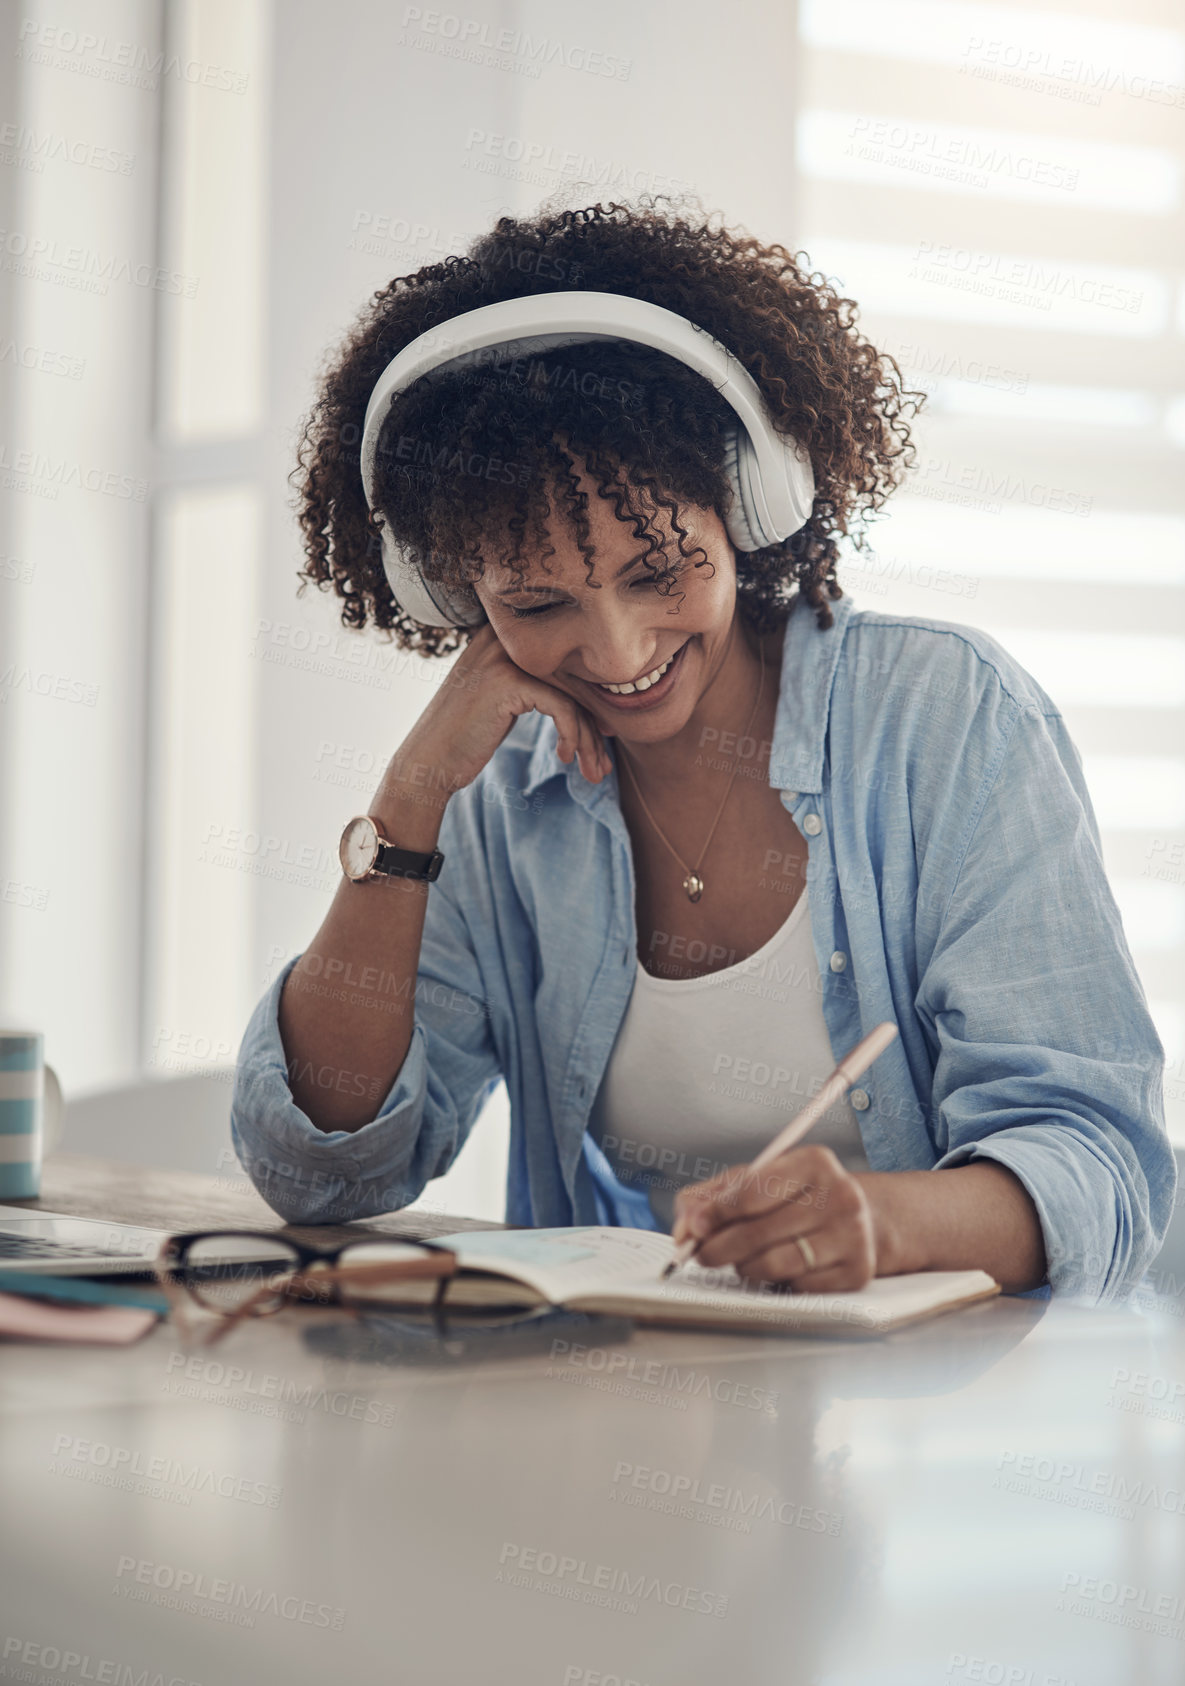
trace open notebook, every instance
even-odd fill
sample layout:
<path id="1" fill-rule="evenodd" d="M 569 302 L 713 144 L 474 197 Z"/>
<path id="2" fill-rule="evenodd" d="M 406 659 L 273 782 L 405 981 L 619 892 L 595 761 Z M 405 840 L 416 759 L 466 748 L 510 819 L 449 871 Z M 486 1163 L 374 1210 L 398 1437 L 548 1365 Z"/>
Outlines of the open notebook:
<path id="1" fill-rule="evenodd" d="M 982 1271 L 936 1272 L 877 1278 L 857 1292 L 818 1294 L 742 1286 L 731 1267 L 706 1269 L 690 1261 L 665 1282 L 659 1276 L 675 1250 L 671 1236 L 642 1230 L 593 1226 L 566 1228 L 466 1232 L 432 1237 L 455 1252 L 464 1272 L 449 1284 L 449 1305 L 529 1307 L 548 1303 L 578 1311 L 624 1315 L 646 1324 L 863 1336 L 876 1335 L 999 1294 L 999 1283 Z M 398 1303 L 419 1305 L 432 1297 L 436 1285 L 425 1281 L 402 1284 Z"/>

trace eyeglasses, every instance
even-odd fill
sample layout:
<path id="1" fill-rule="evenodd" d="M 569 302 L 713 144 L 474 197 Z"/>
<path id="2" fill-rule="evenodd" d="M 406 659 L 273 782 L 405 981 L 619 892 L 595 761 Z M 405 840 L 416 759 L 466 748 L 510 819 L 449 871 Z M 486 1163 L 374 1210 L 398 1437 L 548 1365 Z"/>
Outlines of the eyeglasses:
<path id="1" fill-rule="evenodd" d="M 212 1344 L 245 1318 L 270 1315 L 292 1301 L 339 1305 L 350 1311 L 409 1302 L 426 1305 L 439 1317 L 451 1282 L 459 1267 L 455 1252 L 434 1242 L 377 1239 L 347 1242 L 332 1248 L 314 1248 L 267 1231 L 189 1231 L 165 1237 L 154 1270 L 184 1331 L 193 1338 L 199 1332 L 186 1309 L 196 1305 L 219 1318 L 199 1344 Z M 425 1290 L 408 1292 L 407 1283 L 425 1283 Z"/>

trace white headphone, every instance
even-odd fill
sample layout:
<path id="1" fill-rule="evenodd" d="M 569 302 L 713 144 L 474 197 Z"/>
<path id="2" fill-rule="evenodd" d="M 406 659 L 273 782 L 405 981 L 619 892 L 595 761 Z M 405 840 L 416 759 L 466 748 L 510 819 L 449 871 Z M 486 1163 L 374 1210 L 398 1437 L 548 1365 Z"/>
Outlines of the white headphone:
<path id="1" fill-rule="evenodd" d="M 485 306 L 455 317 L 415 338 L 388 364 L 375 386 L 366 411 L 361 448 L 362 480 L 368 504 L 374 510 L 375 458 L 383 423 L 394 400 L 417 380 L 446 369 L 451 372 L 484 360 L 481 353 L 496 345 L 509 354 L 530 356 L 560 346 L 598 340 L 625 340 L 647 345 L 670 355 L 708 379 L 737 414 L 739 424 L 729 429 L 725 467 L 734 496 L 725 527 L 735 548 L 746 553 L 784 541 L 810 518 L 816 486 L 809 458 L 802 444 L 777 432 L 759 387 L 739 359 L 705 330 L 673 311 L 629 296 L 593 291 L 565 291 L 530 295 Z M 471 596 L 449 591 L 442 580 L 426 580 L 403 546 L 393 538 L 380 512 L 383 564 L 395 601 L 408 616 L 426 627 L 480 626 L 487 617 Z"/>

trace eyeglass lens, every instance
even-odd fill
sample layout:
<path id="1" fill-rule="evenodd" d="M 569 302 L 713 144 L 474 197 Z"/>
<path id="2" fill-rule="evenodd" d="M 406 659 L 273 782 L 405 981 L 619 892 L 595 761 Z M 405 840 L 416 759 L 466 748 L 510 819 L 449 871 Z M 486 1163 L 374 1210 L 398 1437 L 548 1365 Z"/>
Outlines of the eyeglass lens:
<path id="1" fill-rule="evenodd" d="M 435 1300 L 440 1279 L 448 1270 L 447 1254 L 405 1242 L 368 1241 L 350 1244 L 339 1257 L 336 1264 L 342 1301 L 346 1304 L 430 1304 Z"/>
<path id="2" fill-rule="evenodd" d="M 272 1281 L 276 1286 L 276 1293 L 257 1302 L 261 1311 L 275 1309 L 284 1299 L 284 1284 L 299 1264 L 299 1254 L 284 1241 L 245 1234 L 225 1234 L 197 1239 L 190 1244 L 184 1260 L 184 1281 L 191 1294 L 205 1307 L 225 1313 L 233 1312 Z"/>
<path id="3" fill-rule="evenodd" d="M 241 1233 L 204 1237 L 191 1243 L 185 1257 L 184 1271 L 188 1290 L 205 1308 L 229 1314 L 254 1297 L 257 1311 L 272 1312 L 284 1301 L 287 1281 L 301 1268 L 299 1253 L 281 1240 Z M 447 1255 L 412 1243 L 379 1241 L 351 1243 L 329 1264 L 344 1304 L 429 1304 L 436 1299 L 439 1278 L 446 1273 Z M 259 1295 L 269 1284 L 274 1284 L 274 1295 Z"/>

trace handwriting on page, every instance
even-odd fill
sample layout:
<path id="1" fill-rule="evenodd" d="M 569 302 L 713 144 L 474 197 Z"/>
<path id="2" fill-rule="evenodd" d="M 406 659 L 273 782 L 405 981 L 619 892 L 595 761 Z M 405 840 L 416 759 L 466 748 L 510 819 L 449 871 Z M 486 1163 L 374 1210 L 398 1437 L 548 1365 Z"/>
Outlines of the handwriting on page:
<path id="1" fill-rule="evenodd" d="M 706 1291 L 732 1291 L 741 1295 L 763 1297 L 768 1296 L 785 1297 L 794 1293 L 788 1284 L 769 1282 L 745 1282 L 732 1264 L 708 1268 L 690 1259 L 670 1278 L 670 1288 L 681 1286 L 685 1292 Z"/>

